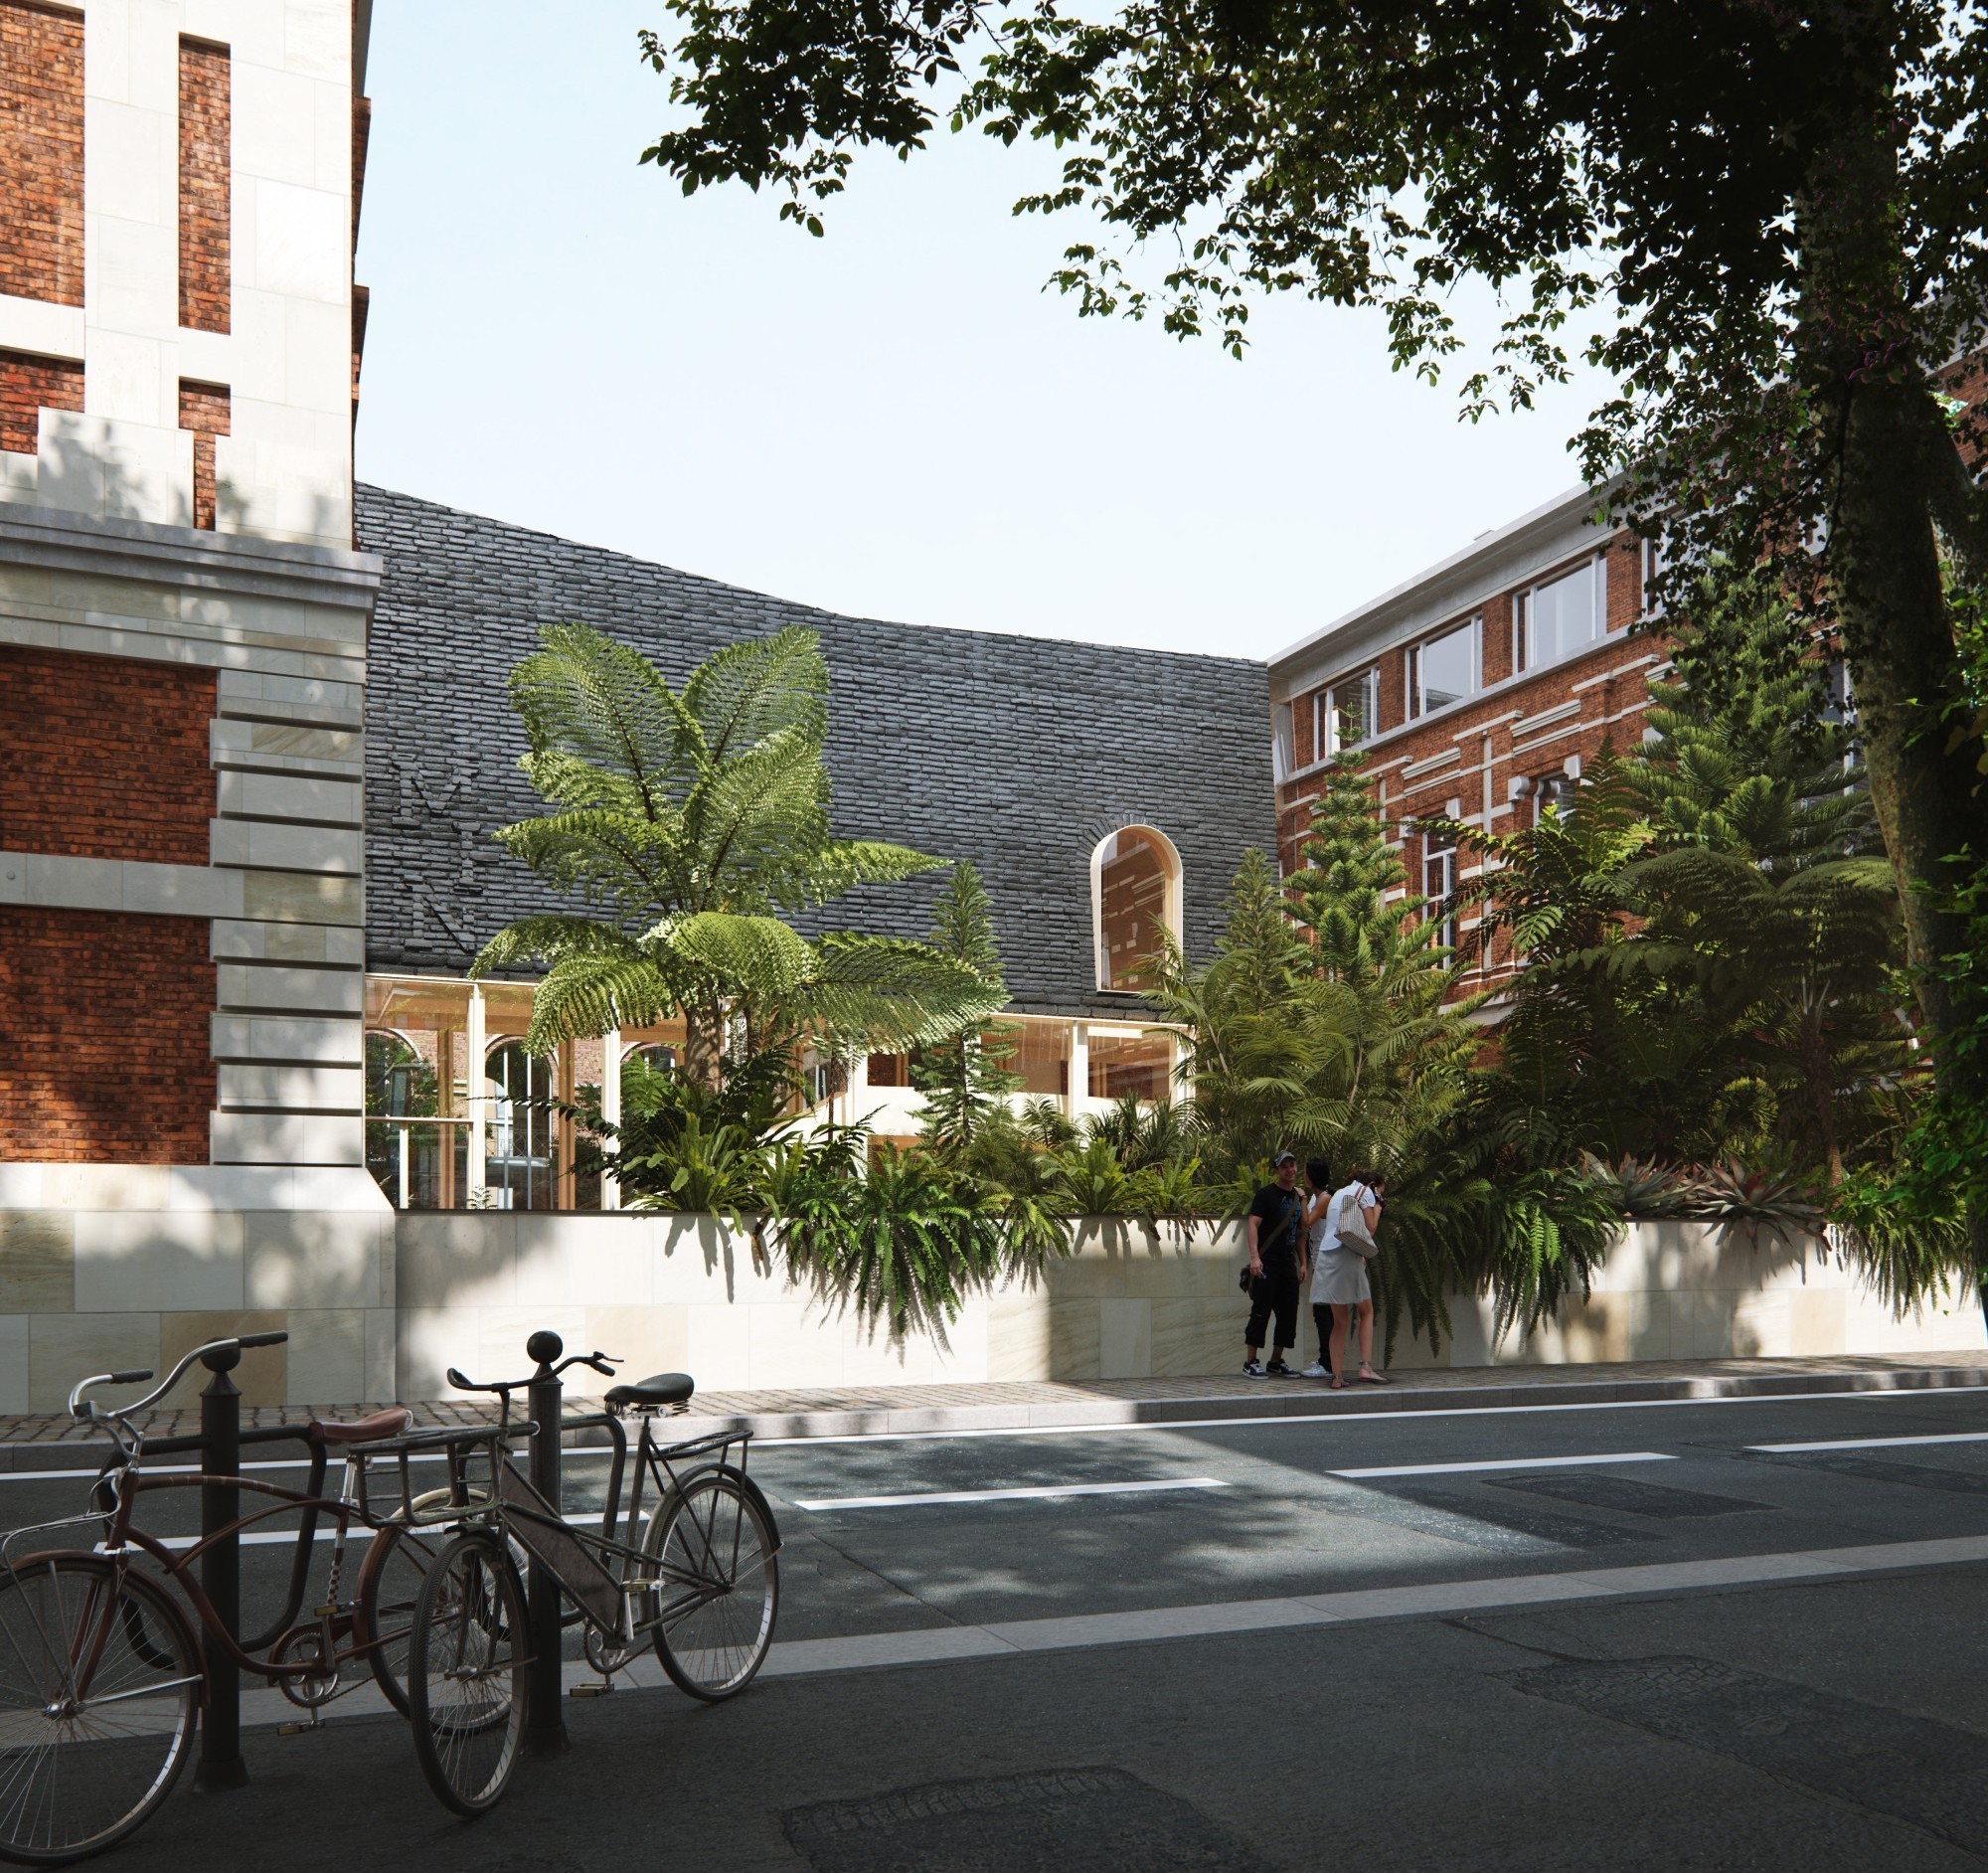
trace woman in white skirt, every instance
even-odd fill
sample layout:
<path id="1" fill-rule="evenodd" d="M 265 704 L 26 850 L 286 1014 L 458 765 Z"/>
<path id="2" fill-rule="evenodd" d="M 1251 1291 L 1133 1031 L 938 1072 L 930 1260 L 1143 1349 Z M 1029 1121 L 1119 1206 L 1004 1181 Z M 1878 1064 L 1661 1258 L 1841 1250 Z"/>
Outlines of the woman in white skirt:
<path id="1" fill-rule="evenodd" d="M 1374 1310 L 1366 1258 L 1340 1240 L 1340 1221 L 1356 1209 L 1363 1216 L 1370 1235 L 1379 1223 L 1385 1182 L 1370 1171 L 1361 1171 L 1344 1187 L 1333 1193 L 1314 1229 L 1311 1296 L 1317 1320 L 1325 1307 L 1333 1311 L 1328 1360 L 1331 1370 L 1330 1389 L 1345 1389 L 1348 1332 L 1356 1316 L 1359 1324 L 1359 1382 L 1381 1385 L 1389 1382 L 1373 1368 Z"/>

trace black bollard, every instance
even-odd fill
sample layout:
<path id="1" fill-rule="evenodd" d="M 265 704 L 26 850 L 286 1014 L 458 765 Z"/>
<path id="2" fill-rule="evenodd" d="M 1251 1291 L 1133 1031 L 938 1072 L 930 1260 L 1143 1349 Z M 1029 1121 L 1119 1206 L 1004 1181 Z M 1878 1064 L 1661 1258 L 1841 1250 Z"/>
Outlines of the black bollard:
<path id="1" fill-rule="evenodd" d="M 562 1623 L 563 1597 L 559 1582 L 542 1562 L 534 1558 L 528 1566 L 528 1609 L 533 1648 L 529 1674 L 528 1743 L 536 1751 L 555 1754 L 570 1747 L 564 1716 Z M 553 1510 L 563 1512 L 561 1469 L 561 1426 L 563 1383 L 553 1368 L 565 1349 L 559 1334 L 543 1329 L 529 1338 L 526 1355 L 537 1363 L 528 1391 L 530 1417 L 537 1427 L 530 1445 L 530 1482 Z"/>
<path id="2" fill-rule="evenodd" d="M 202 1722 L 200 1756 L 194 1783 L 199 1790 L 213 1792 L 242 1788 L 249 1780 L 240 1747 L 240 1673 L 234 1664 L 211 1646 L 210 1701 Z M 214 1375 L 201 1395 L 201 1467 L 206 1477 L 233 1476 L 240 1472 L 240 1393 L 230 1374 L 240 1361 L 240 1346 L 232 1343 L 204 1354 L 202 1362 Z M 201 1560 L 201 1587 L 227 1634 L 240 1640 L 240 1539 L 231 1533 L 208 1548 Z M 209 1481 L 201 1489 L 201 1531 L 204 1538 L 230 1526 L 240 1515 L 240 1489 L 232 1482 Z"/>

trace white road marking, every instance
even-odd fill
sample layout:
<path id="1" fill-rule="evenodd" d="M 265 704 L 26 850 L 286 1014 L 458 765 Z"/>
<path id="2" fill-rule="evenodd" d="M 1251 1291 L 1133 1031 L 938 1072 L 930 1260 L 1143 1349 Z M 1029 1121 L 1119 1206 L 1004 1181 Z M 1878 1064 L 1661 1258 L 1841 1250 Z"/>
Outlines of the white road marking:
<path id="1" fill-rule="evenodd" d="M 1033 1426 L 753 1437 L 752 1444 L 761 1448 L 849 1444 L 1048 1438 L 1077 1435 L 1148 1435 L 1204 1429 L 1244 1430 L 1331 1423 L 1346 1428 L 1405 1421 L 1497 1416 L 1791 1404 L 1813 1402 L 1941 1402 L 1988 1399 L 1988 1386 L 1958 1386 L 1857 1391 L 1804 1392 L 1555 1404 L 1540 1402 L 1498 1406 L 1285 1414 L 1271 1417 L 1230 1417 L 1160 1421 L 1068 1423 Z M 96 1468 L 0 1470 L 0 1483 L 94 1479 L 100 1472 Z M 566 1459 L 603 1458 L 611 1453 L 605 1445 L 568 1447 Z M 243 1470 L 305 1468 L 304 1459 L 248 1462 Z M 438 1453 L 414 1455 L 415 1462 L 441 1461 Z M 173 1470 L 190 1473 L 191 1465 L 174 1465 Z M 152 1473 L 162 1473 L 168 1466 L 148 1466 Z"/>
<path id="2" fill-rule="evenodd" d="M 1743 1447 L 1750 1452 L 1793 1453 L 1828 1450 L 1988 1442 L 1988 1432 L 1976 1433 L 1755 1445 Z"/>
<path id="3" fill-rule="evenodd" d="M 1533 1414 L 1784 1404 L 1822 1401 L 1851 1402 L 1926 1401 L 1969 1398 L 1979 1403 L 1988 1393 L 1988 1387 L 1956 1387 L 1880 1391 L 1828 1392 L 1575 1403 L 1284 1414 L 1267 1417 L 1232 1417 L 1160 1421 L 1068 1423 L 1033 1426 L 753 1437 L 755 1447 L 906 1442 L 1048 1438 L 1076 1435 L 1153 1434 L 1206 1429 L 1246 1430 L 1305 1425 L 1332 1424 L 1349 1428 L 1394 1422 Z"/>
<path id="4" fill-rule="evenodd" d="M 1862 1575 L 1988 1562 L 1988 1537 L 1964 1537 L 1560 1573 L 1469 1580 L 980 1624 L 962 1623 L 774 1643 L 761 1676 L 814 1675 L 853 1670 L 949 1663 L 1049 1650 L 1071 1650 L 1166 1639 L 1424 1617 L 1480 1610 L 1852 1578 Z M 301 1718 L 277 1692 L 257 1690 L 244 1694 L 244 1722 L 254 1725 Z M 384 1699 L 363 1676 L 327 1713 L 330 1718 L 385 1713 Z M 644 1652 L 621 1681 L 627 1689 L 646 1689 L 661 1682 L 661 1671 Z M 577 1660 L 564 1667 L 567 1684 L 598 1683 L 596 1675 Z"/>
<path id="5" fill-rule="evenodd" d="M 1590 1455 L 1477 1460 L 1447 1463 L 1393 1465 L 1333 1469 L 1325 1472 L 1338 1478 L 1351 1479 L 1443 1474 L 1503 1470 L 1520 1470 L 1567 1466 L 1585 1467 L 1599 1465 L 1678 1460 L 1670 1452 L 1639 1451 Z"/>
<path id="6" fill-rule="evenodd" d="M 256 1530 L 242 1534 L 239 1539 L 242 1546 L 296 1546 L 298 1531 Z M 167 1549 L 178 1552 L 190 1549 L 202 1538 L 197 1535 L 157 1537 Z M 562 1518 L 570 1525 L 598 1526 L 605 1511 L 570 1513 Z M 348 1532 L 348 1546 L 360 1546 L 370 1542 L 374 1531 L 367 1526 L 356 1524 Z M 318 1543 L 332 1542 L 336 1537 L 336 1528 L 324 1525 L 326 1518 L 320 1515 L 320 1525 L 313 1532 L 313 1541 Z M 430 1533 L 438 1537 L 446 1530 L 448 1524 L 428 1525 Z"/>
<path id="7" fill-rule="evenodd" d="M 1038 1499 L 1188 1490 L 1224 1489 L 1235 1485 L 1225 1480 L 1203 1476 L 1185 1478 L 1058 1485 L 813 1499 L 793 1498 L 794 1506 L 812 1512 L 889 1507 L 970 1503 L 1000 1500 Z"/>

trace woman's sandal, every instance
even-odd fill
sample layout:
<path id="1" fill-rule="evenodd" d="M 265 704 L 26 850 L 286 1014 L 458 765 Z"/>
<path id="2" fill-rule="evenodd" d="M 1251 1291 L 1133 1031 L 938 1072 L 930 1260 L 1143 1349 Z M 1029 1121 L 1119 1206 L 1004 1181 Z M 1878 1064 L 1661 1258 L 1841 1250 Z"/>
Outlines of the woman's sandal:
<path id="1" fill-rule="evenodd" d="M 1357 1376 L 1357 1382 L 1378 1385 L 1386 1385 L 1392 1382 L 1384 1376 L 1374 1372 L 1370 1369 L 1362 1369 Z"/>
<path id="2" fill-rule="evenodd" d="M 1334 1375 L 1330 1382 L 1329 1389 L 1337 1391 L 1345 1389 L 1346 1383 L 1342 1377 Z"/>

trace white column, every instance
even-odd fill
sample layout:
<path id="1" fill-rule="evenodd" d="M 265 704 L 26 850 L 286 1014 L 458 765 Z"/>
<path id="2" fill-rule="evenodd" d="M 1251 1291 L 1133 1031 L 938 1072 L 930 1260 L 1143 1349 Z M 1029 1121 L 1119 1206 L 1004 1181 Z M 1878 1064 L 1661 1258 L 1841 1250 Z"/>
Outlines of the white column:
<path id="1" fill-rule="evenodd" d="M 1088 1031 L 1085 1023 L 1072 1023 L 1072 1034 L 1067 1114 L 1075 1120 L 1082 1110 L 1080 1102 L 1088 1097 Z"/>
<path id="2" fill-rule="evenodd" d="M 466 1112 L 469 1122 L 466 1158 L 466 1208 L 482 1208 L 486 1186 L 486 1101 L 485 1086 L 486 1009 L 479 985 L 471 984 L 468 1004 L 465 1052 Z"/>
<path id="3" fill-rule="evenodd" d="M 855 1122 L 867 1105 L 869 1091 L 867 1051 L 851 1051 L 846 1062 L 846 1083 L 842 1123 L 846 1125 Z"/>
<path id="4" fill-rule="evenodd" d="M 622 1116 L 621 1082 L 621 1040 L 618 1028 L 610 1028 L 601 1036 L 602 1060 L 600 1091 L 602 1119 L 609 1123 L 618 1124 Z M 601 1175 L 600 1202 L 602 1211 L 615 1211 L 621 1207 L 618 1180 L 610 1169 L 617 1146 L 610 1140 L 604 1146 L 605 1159 Z"/>

